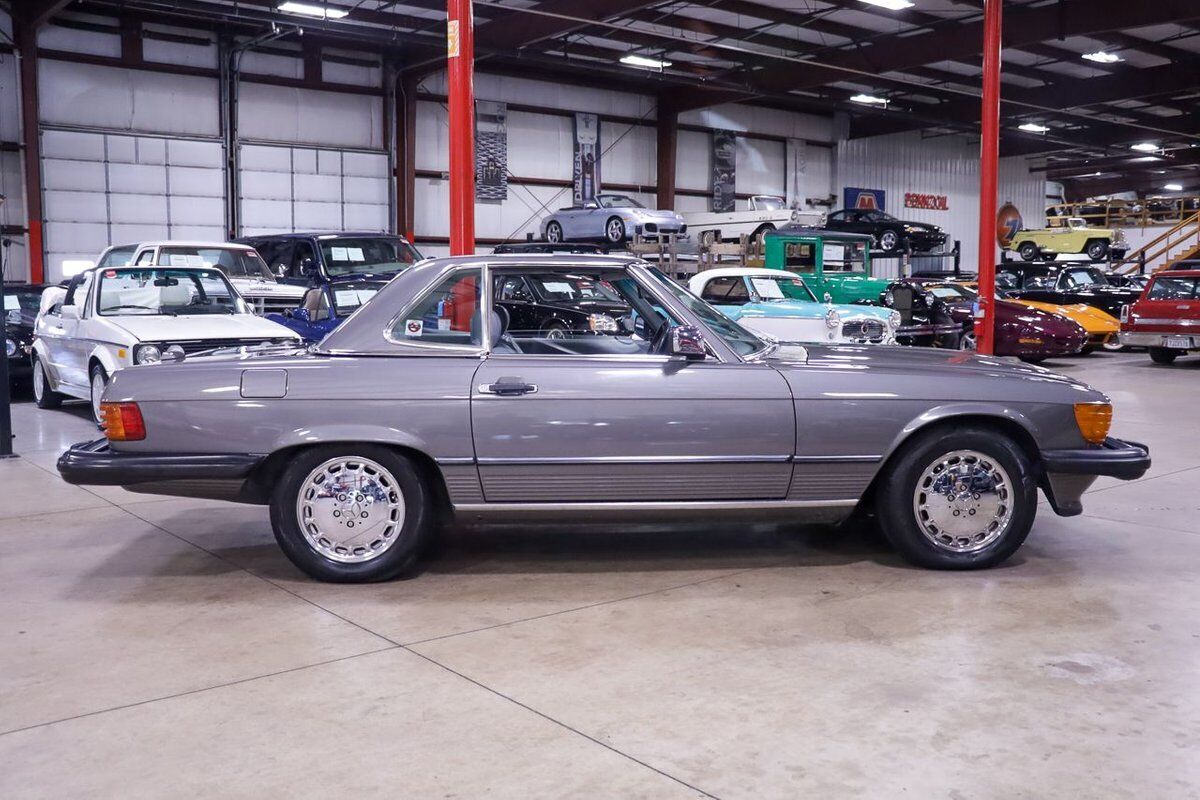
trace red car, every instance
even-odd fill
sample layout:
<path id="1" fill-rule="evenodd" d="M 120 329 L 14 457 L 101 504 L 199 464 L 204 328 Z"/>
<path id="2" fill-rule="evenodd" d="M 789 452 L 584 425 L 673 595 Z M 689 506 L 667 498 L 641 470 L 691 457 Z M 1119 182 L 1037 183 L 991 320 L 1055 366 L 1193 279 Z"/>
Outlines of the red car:
<path id="1" fill-rule="evenodd" d="M 1178 356 L 1200 349 L 1200 270 L 1172 271 L 1155 273 L 1137 301 L 1121 309 L 1121 330 L 1119 338 L 1122 345 L 1148 347 L 1151 359 L 1158 364 L 1171 364 Z"/>

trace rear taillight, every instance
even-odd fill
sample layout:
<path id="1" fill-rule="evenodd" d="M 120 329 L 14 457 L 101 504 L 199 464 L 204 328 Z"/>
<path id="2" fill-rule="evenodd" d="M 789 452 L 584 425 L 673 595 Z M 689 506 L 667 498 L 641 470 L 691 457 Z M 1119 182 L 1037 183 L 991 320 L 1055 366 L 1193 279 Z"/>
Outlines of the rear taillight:
<path id="1" fill-rule="evenodd" d="M 1128 322 L 1130 313 L 1130 307 L 1127 303 L 1121 306 L 1119 314 L 1119 318 L 1122 323 Z"/>
<path id="2" fill-rule="evenodd" d="M 101 407 L 102 426 L 109 441 L 133 441 L 144 440 L 146 433 L 144 419 L 136 402 L 102 402 Z"/>

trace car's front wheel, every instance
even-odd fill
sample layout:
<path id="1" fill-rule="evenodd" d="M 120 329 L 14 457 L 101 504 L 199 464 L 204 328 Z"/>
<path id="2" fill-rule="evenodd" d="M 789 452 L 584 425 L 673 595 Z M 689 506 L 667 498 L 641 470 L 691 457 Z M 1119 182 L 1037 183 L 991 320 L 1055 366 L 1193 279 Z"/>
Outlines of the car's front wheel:
<path id="1" fill-rule="evenodd" d="M 560 243 L 564 241 L 563 230 L 561 225 L 557 222 L 551 221 L 546 228 L 546 241 L 552 243 Z"/>
<path id="2" fill-rule="evenodd" d="M 276 540 L 291 562 L 314 579 L 333 582 L 356 583 L 390 580 L 412 570 L 431 535 L 433 521 L 432 496 L 415 463 L 385 446 L 370 444 L 345 444 L 317 447 L 292 458 L 277 484 L 269 508 Z"/>
<path id="3" fill-rule="evenodd" d="M 1037 486 L 1029 458 L 1011 438 L 994 430 L 973 426 L 939 428 L 917 436 L 890 464 L 878 492 L 876 509 L 884 534 L 901 556 L 913 564 L 934 569 L 973 569 L 991 567 L 1009 558 L 1023 543 L 1033 524 L 1037 506 Z"/>
<path id="4" fill-rule="evenodd" d="M 1108 242 L 1101 240 L 1091 240 L 1086 244 L 1085 251 L 1090 261 L 1095 262 L 1103 262 L 1108 254 L 1109 247 Z"/>
<path id="5" fill-rule="evenodd" d="M 878 240 L 879 248 L 885 252 L 892 252 L 899 246 L 900 240 L 898 233 L 893 230 L 885 230 L 879 235 Z"/>
<path id="6" fill-rule="evenodd" d="M 1039 253 L 1037 245 L 1032 242 L 1023 242 L 1018 248 L 1018 253 L 1024 261 L 1033 261 L 1038 257 Z"/>
<path id="7" fill-rule="evenodd" d="M 101 411 L 101 405 L 103 393 L 108 383 L 108 377 L 103 367 L 97 364 L 92 367 L 90 375 L 90 400 L 94 420 L 97 425 L 101 425 L 103 421 Z"/>
<path id="8" fill-rule="evenodd" d="M 38 409 L 56 409 L 60 407 L 64 399 L 64 395 L 51 389 L 49 379 L 45 371 L 45 367 L 40 358 L 35 355 L 33 359 L 33 367 L 32 381 L 34 398 Z"/>
<path id="9" fill-rule="evenodd" d="M 620 244 L 624 242 L 626 235 L 626 231 L 624 223 L 619 217 L 613 217 L 608 220 L 605 227 L 605 237 L 606 241 L 612 244 Z"/>

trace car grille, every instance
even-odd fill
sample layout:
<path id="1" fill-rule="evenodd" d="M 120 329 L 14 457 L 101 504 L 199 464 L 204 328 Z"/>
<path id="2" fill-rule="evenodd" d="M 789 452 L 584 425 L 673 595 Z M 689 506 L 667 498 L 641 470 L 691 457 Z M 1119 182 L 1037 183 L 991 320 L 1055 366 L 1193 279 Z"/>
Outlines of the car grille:
<path id="1" fill-rule="evenodd" d="M 885 335 L 885 327 L 881 321 L 873 319 L 853 320 L 845 322 L 842 326 L 842 337 L 859 342 L 881 343 Z"/>
<path id="2" fill-rule="evenodd" d="M 255 314 L 262 315 L 269 313 L 280 313 L 297 308 L 300 300 L 294 298 L 274 297 L 244 297 L 247 303 Z"/>
<path id="3" fill-rule="evenodd" d="M 186 355 L 190 355 L 210 350 L 221 348 L 250 347 L 264 344 L 283 343 L 290 340 L 282 338 L 259 338 L 255 339 L 211 339 L 174 341 L 168 342 L 165 346 L 179 345 Z"/>

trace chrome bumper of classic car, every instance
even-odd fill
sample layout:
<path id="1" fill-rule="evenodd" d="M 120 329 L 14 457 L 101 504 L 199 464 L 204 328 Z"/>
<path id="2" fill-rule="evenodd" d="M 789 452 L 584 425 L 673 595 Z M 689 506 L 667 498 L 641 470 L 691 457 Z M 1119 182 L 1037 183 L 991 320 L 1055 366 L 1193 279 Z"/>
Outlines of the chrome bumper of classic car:
<path id="1" fill-rule="evenodd" d="M 1140 347 L 1164 347 L 1174 349 L 1187 349 L 1200 348 L 1200 332 L 1193 334 L 1153 333 L 1149 332 L 1131 332 L 1121 331 L 1118 336 L 1120 343 L 1125 346 Z M 1168 340 L 1176 340 L 1169 345 Z M 1186 348 L 1179 345 L 1187 343 Z"/>
<path id="2" fill-rule="evenodd" d="M 960 334 L 963 332 L 963 326 L 958 323 L 940 323 L 936 324 L 918 324 L 903 326 L 896 329 L 895 334 L 897 338 L 904 336 L 914 336 Z"/>
<path id="3" fill-rule="evenodd" d="M 121 486 L 130 491 L 154 494 L 164 494 L 248 502 L 262 502 L 247 493 L 247 479 L 255 467 L 266 458 L 261 454 L 159 454 L 125 453 L 112 450 L 106 438 L 74 445 L 62 454 L 57 463 L 58 472 L 66 482 L 71 484 Z"/>
<path id="4" fill-rule="evenodd" d="M 1063 450 L 1043 450 L 1040 454 L 1043 470 L 1042 487 L 1056 513 L 1062 516 L 1073 516 L 1082 513 L 1081 497 L 1098 476 L 1109 476 L 1124 480 L 1134 480 L 1143 476 L 1151 465 L 1149 450 L 1145 445 L 1108 437 L 1100 447 Z"/>

